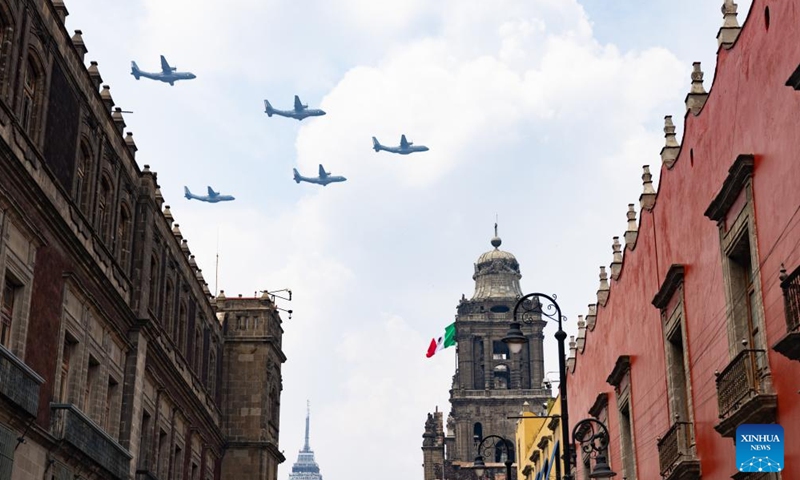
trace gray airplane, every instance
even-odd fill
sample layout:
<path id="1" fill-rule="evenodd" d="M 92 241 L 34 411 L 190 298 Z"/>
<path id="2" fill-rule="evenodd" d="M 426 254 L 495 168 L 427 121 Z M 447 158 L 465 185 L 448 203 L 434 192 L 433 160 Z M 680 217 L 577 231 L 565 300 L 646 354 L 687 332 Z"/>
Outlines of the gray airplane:
<path id="1" fill-rule="evenodd" d="M 212 203 L 217 203 L 223 201 L 231 201 L 236 199 L 231 195 L 220 195 L 220 193 L 215 191 L 209 186 L 207 187 L 208 195 L 206 196 L 200 196 L 192 194 L 186 185 L 184 188 L 185 194 L 185 198 L 190 199 L 188 200 L 194 199 L 205 202 Z"/>
<path id="2" fill-rule="evenodd" d="M 389 147 L 380 144 L 376 137 L 372 137 L 373 143 L 373 149 L 377 152 L 382 150 L 393 153 L 397 153 L 402 155 L 406 155 L 415 152 L 420 152 L 429 151 L 428 147 L 420 145 L 415 147 L 412 142 L 407 141 L 405 135 L 401 135 L 400 146 L 398 147 Z"/>
<path id="3" fill-rule="evenodd" d="M 305 118 L 315 116 L 321 116 L 326 114 L 326 112 L 320 109 L 308 109 L 308 105 L 302 103 L 297 95 L 294 95 L 294 110 L 282 110 L 274 109 L 268 100 L 264 100 L 265 106 L 265 112 L 270 118 L 273 114 L 277 115 L 301 120 Z"/>
<path id="4" fill-rule="evenodd" d="M 177 67 L 171 67 L 163 55 L 160 56 L 162 72 L 155 73 L 141 71 L 135 61 L 131 61 L 131 74 L 138 80 L 143 77 L 168 83 L 173 87 L 175 81 L 182 80 L 196 79 L 196 75 L 189 72 L 177 72 Z"/>
<path id="5" fill-rule="evenodd" d="M 330 172 L 326 172 L 323 165 L 319 164 L 319 177 L 304 177 L 298 173 L 297 169 L 293 169 L 294 177 L 295 182 L 299 184 L 301 181 L 311 183 L 319 184 L 325 186 L 330 183 L 337 182 L 343 182 L 347 180 L 344 176 L 331 176 Z"/>

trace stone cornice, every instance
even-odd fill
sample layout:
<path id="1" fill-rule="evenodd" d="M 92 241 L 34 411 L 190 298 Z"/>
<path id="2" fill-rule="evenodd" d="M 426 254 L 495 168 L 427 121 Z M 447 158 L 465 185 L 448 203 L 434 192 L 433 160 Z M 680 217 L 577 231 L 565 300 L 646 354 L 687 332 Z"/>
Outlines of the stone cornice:
<path id="1" fill-rule="evenodd" d="M 714 198 L 705 212 L 704 215 L 710 219 L 718 222 L 725 216 L 752 174 L 754 169 L 754 155 L 750 154 L 740 154 L 730 168 L 728 175 L 723 183 L 721 191 Z"/>
<path id="2" fill-rule="evenodd" d="M 618 358 L 612 371 L 607 379 L 607 383 L 615 387 L 618 387 L 621 381 L 624 376 L 630 369 L 630 356 L 626 355 L 622 355 L 618 357 Z"/>
<path id="3" fill-rule="evenodd" d="M 593 417 L 597 418 L 604 408 L 606 408 L 608 404 L 608 394 L 604 392 L 598 395 L 595 401 L 588 411 L 589 415 Z"/>
<path id="4" fill-rule="evenodd" d="M 684 273 L 685 270 L 683 265 L 677 264 L 670 265 L 670 267 L 659 290 L 651 302 L 656 308 L 661 309 L 665 308 L 677 289 L 683 283 Z"/>

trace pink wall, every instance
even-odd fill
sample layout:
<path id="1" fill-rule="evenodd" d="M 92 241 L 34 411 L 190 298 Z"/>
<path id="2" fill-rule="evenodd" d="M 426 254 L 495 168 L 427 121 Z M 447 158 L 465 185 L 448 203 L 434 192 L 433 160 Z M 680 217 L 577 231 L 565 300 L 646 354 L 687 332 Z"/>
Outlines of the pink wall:
<path id="1" fill-rule="evenodd" d="M 800 62 L 800 4 L 792 0 L 755 0 L 734 48 L 718 52 L 716 73 L 706 104 L 698 116 L 687 113 L 680 155 L 672 170 L 662 169 L 655 209 L 640 214 L 639 238 L 633 250 L 626 250 L 621 276 L 613 282 L 606 307 L 599 306 L 595 330 L 587 333 L 585 351 L 577 355 L 574 373 L 568 379 L 571 424 L 583 418 L 599 393 L 608 392 L 612 468 L 621 474 L 619 431 L 615 392 L 606 380 L 620 354 L 631 356 L 631 405 L 639 480 L 659 478 L 657 439 L 671 426 L 668 410 L 664 344 L 659 312 L 651 303 L 672 263 L 685 265 L 684 292 L 696 437 L 704 480 L 728 479 L 736 472 L 734 442 L 713 430 L 719 419 L 714 371 L 721 371 L 729 362 L 719 230 L 704 214 L 728 175 L 728 170 L 739 154 L 755 154 L 753 183 L 757 235 L 768 346 L 772 346 L 787 332 L 778 277 L 782 261 L 790 272 L 800 264 L 800 213 L 794 216 L 800 205 L 800 94 L 784 84 Z M 800 419 L 800 365 L 769 349 L 769 361 L 778 398 L 778 422 L 785 427 L 786 465 L 782 478 L 800 478 Z M 765 21 L 765 7 L 770 9 L 769 29 Z"/>

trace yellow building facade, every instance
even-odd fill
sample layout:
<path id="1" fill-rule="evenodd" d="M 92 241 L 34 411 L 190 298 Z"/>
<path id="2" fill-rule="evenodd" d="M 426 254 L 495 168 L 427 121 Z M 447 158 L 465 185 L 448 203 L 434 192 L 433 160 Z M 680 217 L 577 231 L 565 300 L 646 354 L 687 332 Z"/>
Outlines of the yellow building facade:
<path id="1" fill-rule="evenodd" d="M 560 399 L 556 397 L 555 401 L 550 401 L 547 410 L 547 416 L 537 416 L 531 412 L 524 411 L 517 423 L 516 435 L 517 457 L 517 480 L 559 480 L 558 472 L 563 476 L 563 464 L 560 458 L 560 447 L 562 438 L 560 416 Z M 559 449 L 558 454 L 555 449 Z"/>

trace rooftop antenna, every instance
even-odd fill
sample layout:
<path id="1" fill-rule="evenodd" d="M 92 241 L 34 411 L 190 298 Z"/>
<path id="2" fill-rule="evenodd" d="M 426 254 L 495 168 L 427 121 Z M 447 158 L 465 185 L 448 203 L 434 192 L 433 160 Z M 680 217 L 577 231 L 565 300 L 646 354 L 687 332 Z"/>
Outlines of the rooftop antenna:
<path id="1" fill-rule="evenodd" d="M 305 429 L 305 440 L 304 451 L 308 452 L 309 450 L 310 452 L 309 438 L 309 434 L 310 412 L 310 400 L 307 400 L 307 415 Z"/>
<path id="2" fill-rule="evenodd" d="M 217 297 L 218 283 L 219 261 L 219 228 L 218 226 L 217 233 L 217 244 L 216 253 L 215 276 L 215 292 L 214 296 Z"/>

